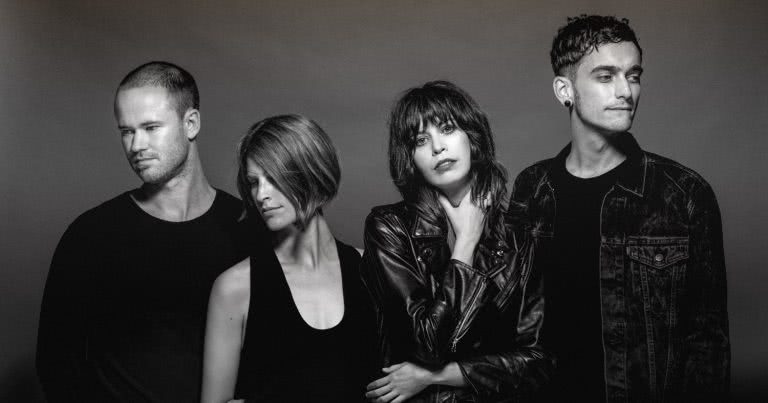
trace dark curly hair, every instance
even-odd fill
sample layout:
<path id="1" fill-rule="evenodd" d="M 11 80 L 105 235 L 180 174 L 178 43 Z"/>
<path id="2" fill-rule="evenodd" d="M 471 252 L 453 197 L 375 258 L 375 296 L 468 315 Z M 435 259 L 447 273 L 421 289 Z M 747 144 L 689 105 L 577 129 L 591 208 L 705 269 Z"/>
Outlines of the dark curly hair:
<path id="1" fill-rule="evenodd" d="M 629 22 L 626 18 L 618 19 L 612 16 L 584 15 L 576 17 L 569 17 L 566 25 L 560 28 L 553 41 L 550 53 L 552 68 L 555 75 L 566 75 L 572 67 L 576 66 L 583 57 L 601 45 L 608 43 L 631 42 L 636 46 L 642 58 L 642 49 L 639 44 L 635 32 L 629 27 Z"/>
<path id="2" fill-rule="evenodd" d="M 490 126 L 487 118 L 478 105 L 467 93 L 453 83 L 446 81 L 434 81 L 407 90 L 395 104 L 392 110 L 389 123 L 389 157 L 390 173 L 394 182 L 406 203 L 416 209 L 421 217 L 434 224 L 445 227 L 448 223 L 437 198 L 437 189 L 427 183 L 414 164 L 413 157 L 416 137 L 422 124 L 431 123 L 437 126 L 442 122 L 452 122 L 467 134 L 471 148 L 472 202 L 479 206 L 486 195 L 491 195 L 491 204 L 487 208 L 485 234 L 500 236 L 503 230 L 501 215 L 506 198 L 507 172 L 495 157 L 495 147 Z"/>

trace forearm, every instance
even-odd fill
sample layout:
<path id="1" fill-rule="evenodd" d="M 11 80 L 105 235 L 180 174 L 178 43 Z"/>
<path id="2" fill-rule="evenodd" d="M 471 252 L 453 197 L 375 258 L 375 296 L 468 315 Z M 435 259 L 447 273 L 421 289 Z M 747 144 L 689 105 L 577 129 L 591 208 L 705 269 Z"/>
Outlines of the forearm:
<path id="1" fill-rule="evenodd" d="M 457 362 L 451 362 L 440 369 L 432 372 L 430 384 L 442 385 L 456 387 L 466 387 L 468 384 Z"/>
<path id="2" fill-rule="evenodd" d="M 472 309 L 476 309 L 480 304 L 470 304 L 472 297 L 486 286 L 486 276 L 460 260 L 449 260 L 440 267 L 430 260 L 432 255 L 424 255 L 414 259 L 410 239 L 405 230 L 390 219 L 369 216 L 366 226 L 365 245 L 362 268 L 364 281 L 374 297 L 374 301 L 386 319 L 388 332 L 405 335 L 413 341 L 406 343 L 414 346 L 415 351 L 409 351 L 400 359 L 414 359 L 430 365 L 442 365 L 449 341 L 457 325 Z"/>

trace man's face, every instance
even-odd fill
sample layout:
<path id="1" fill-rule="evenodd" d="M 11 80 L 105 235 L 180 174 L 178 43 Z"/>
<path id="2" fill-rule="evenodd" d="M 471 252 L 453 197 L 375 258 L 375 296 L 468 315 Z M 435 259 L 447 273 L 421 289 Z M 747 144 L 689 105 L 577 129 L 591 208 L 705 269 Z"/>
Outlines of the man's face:
<path id="1" fill-rule="evenodd" d="M 190 141 L 184 128 L 184 122 L 175 109 L 173 100 L 166 89 L 159 87 L 148 86 L 119 90 L 115 101 L 115 113 L 125 153 L 132 168 L 145 184 L 162 184 L 177 176 L 184 168 L 190 151 Z"/>
<path id="2" fill-rule="evenodd" d="M 600 45 L 597 49 L 583 57 L 578 65 L 572 80 L 574 95 L 574 106 L 572 122 L 575 126 L 604 135 L 608 135 L 628 131 L 632 124 L 640 96 L 640 77 L 642 73 L 640 52 L 632 42 L 621 42 Z"/>

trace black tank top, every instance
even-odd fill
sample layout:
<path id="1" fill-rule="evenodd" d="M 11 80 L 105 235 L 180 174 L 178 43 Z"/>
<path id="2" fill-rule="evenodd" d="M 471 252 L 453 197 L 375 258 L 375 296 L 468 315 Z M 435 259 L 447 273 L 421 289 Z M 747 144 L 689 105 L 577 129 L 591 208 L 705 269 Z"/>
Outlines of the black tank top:
<path id="1" fill-rule="evenodd" d="M 344 313 L 340 323 L 330 329 L 318 330 L 308 325 L 301 316 L 295 304 L 281 267 L 275 256 L 251 256 L 251 288 L 245 338 L 241 352 L 235 397 L 250 402 L 364 402 L 365 385 L 375 376 L 375 318 L 369 298 L 362 284 L 359 273 L 360 256 L 354 248 L 336 240 L 341 269 L 344 304 Z"/>

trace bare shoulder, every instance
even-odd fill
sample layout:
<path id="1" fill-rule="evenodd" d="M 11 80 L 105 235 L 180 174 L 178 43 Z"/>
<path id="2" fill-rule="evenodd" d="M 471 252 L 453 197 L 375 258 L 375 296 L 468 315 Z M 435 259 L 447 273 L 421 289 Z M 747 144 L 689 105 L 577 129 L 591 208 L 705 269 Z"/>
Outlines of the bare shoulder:
<path id="1" fill-rule="evenodd" d="M 248 302 L 250 295 L 250 259 L 248 257 L 225 271 L 218 276 L 212 287 L 211 296 L 211 302 L 216 302 L 225 304 L 238 306 Z"/>

